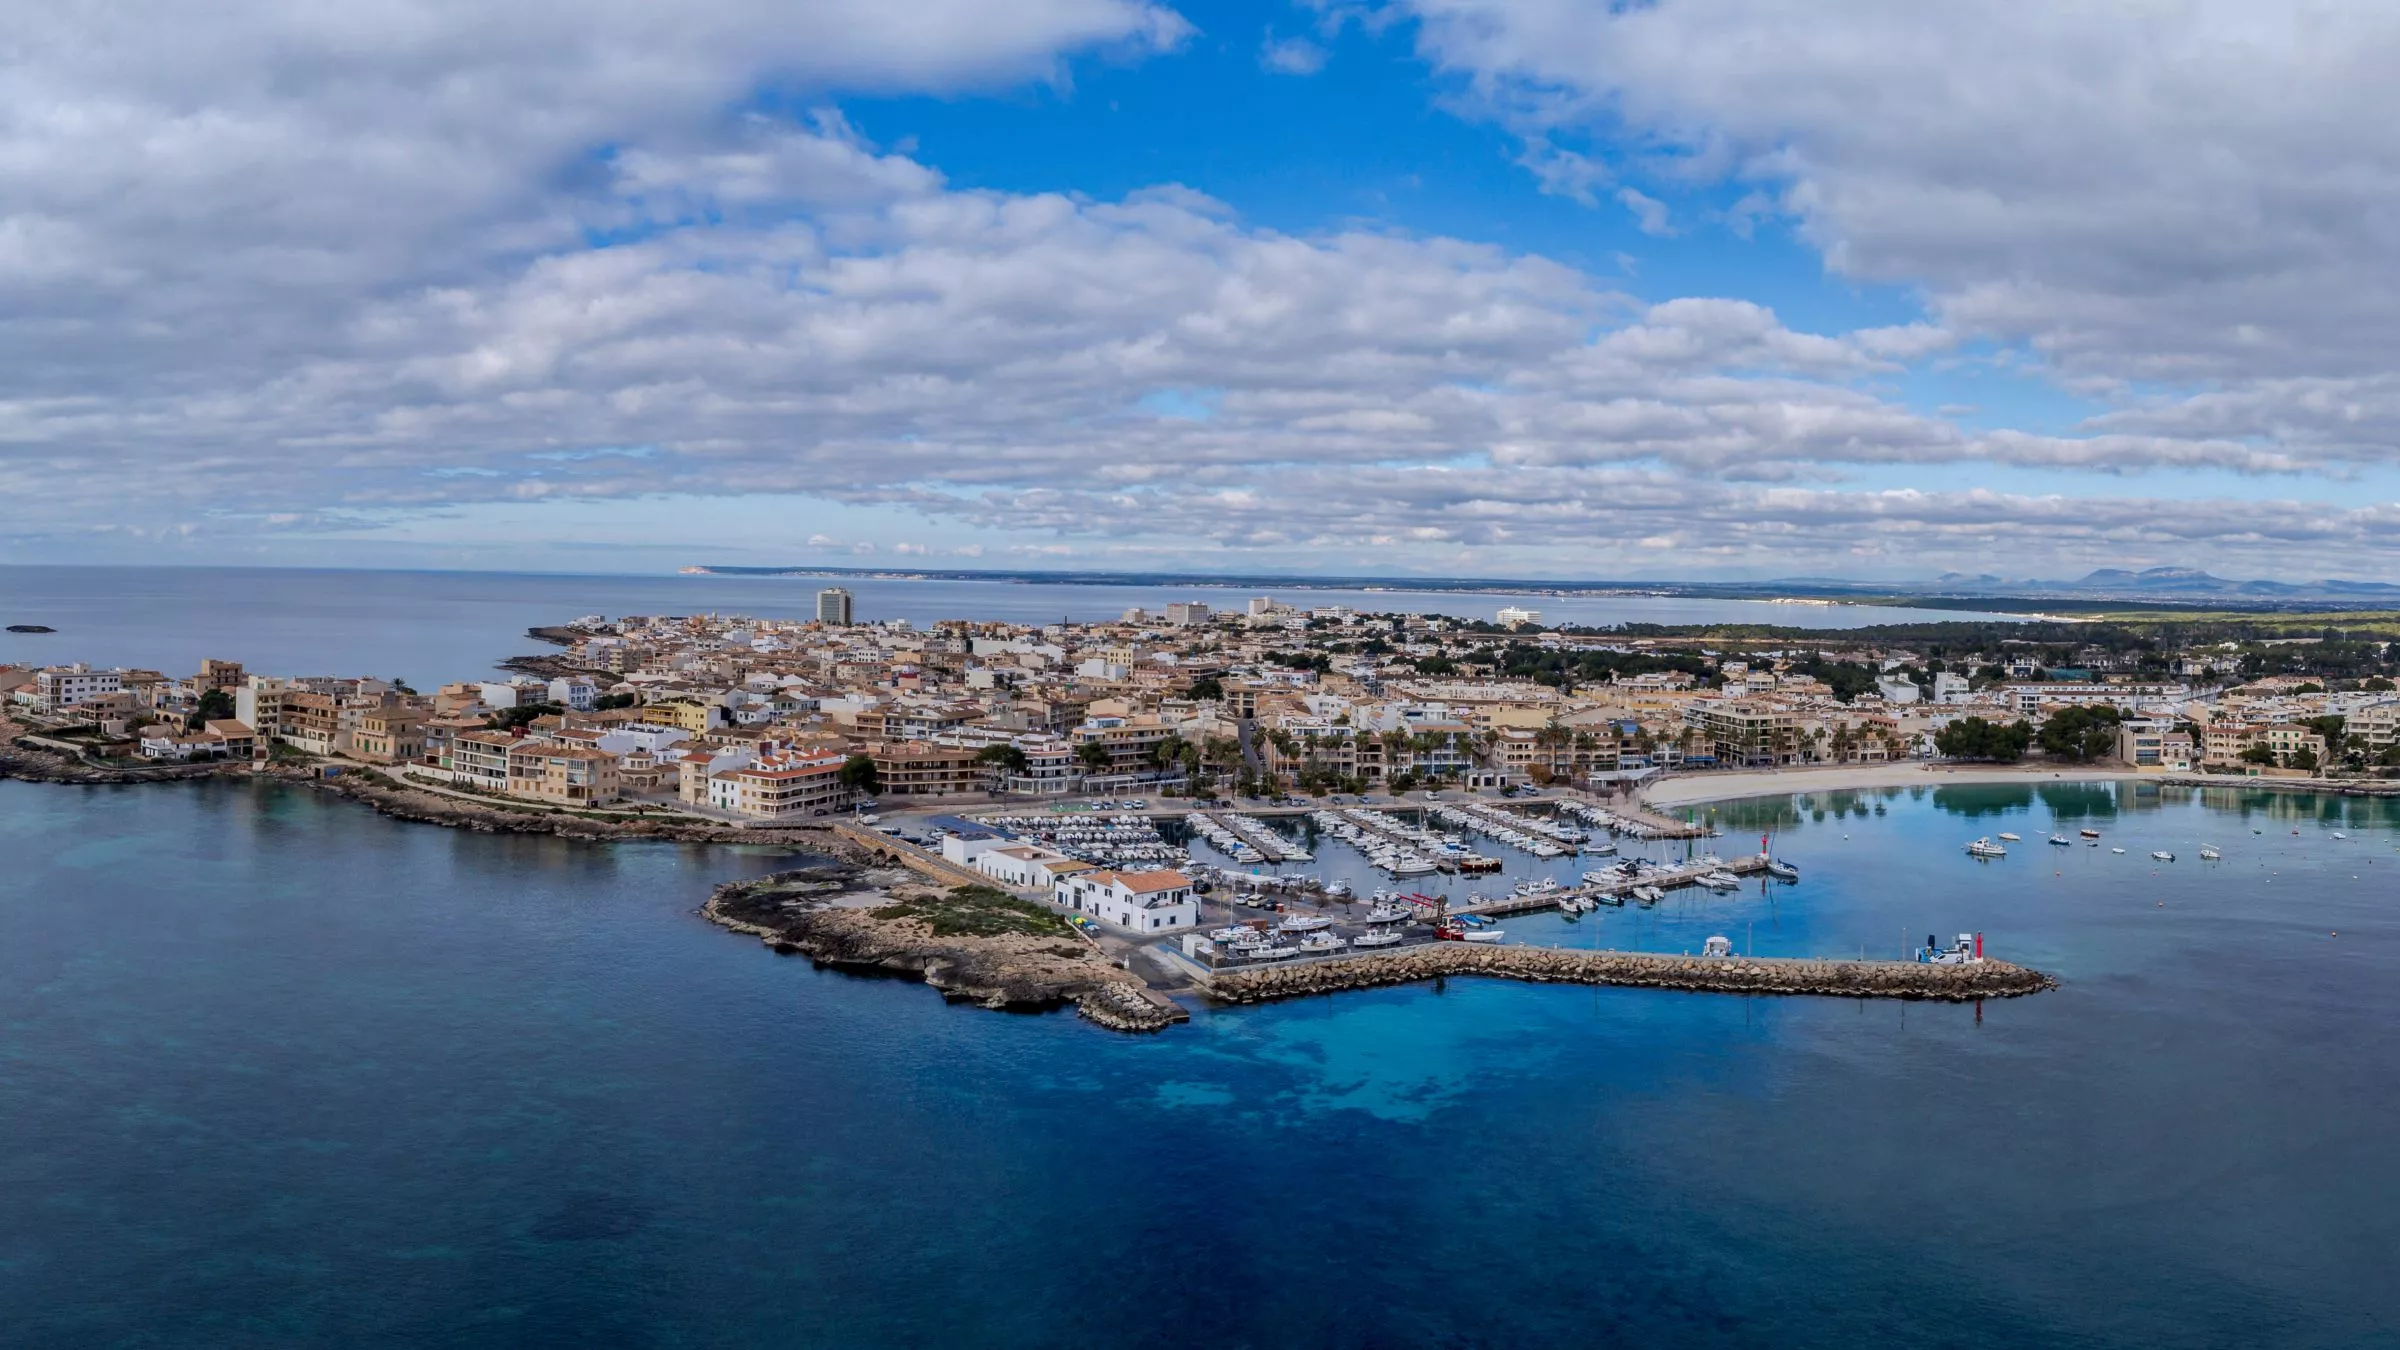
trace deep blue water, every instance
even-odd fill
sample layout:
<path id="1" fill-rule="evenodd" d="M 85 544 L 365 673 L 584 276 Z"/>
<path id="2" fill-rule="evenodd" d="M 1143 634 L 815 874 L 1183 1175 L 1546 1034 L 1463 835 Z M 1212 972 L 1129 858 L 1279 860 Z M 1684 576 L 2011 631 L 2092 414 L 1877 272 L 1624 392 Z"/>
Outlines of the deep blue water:
<path id="1" fill-rule="evenodd" d="M 1977 1008 L 1735 998 L 1467 981 L 1216 1013 L 1152 1038 L 1113 1036 L 1067 1015 L 1011 1016 L 946 1005 L 919 984 L 825 973 L 705 924 L 691 912 L 715 880 L 777 866 L 775 856 L 665 845 L 583 846 L 408 826 L 290 788 L 223 783 L 87 790 L 0 782 L 0 1341 L 12 1345 L 1207 1346 L 2346 1346 L 2399 1344 L 2396 1022 L 2400 836 L 2387 806 L 2093 788 L 1971 788 L 1725 807 L 1729 832 L 1776 824 L 1807 880 L 1776 892 L 1586 921 L 1561 940 L 1619 942 L 1641 922 L 1661 946 L 1727 931 L 1767 952 L 1873 950 L 1967 927 L 2066 978 L 2059 992 Z M 2096 822 L 2127 855 L 2040 845 L 2051 823 Z M 2008 860 L 1979 865 L 1958 845 L 2005 828 L 2029 837 Z M 2223 865 L 2190 862 L 2198 842 L 2223 844 Z"/>
<path id="2" fill-rule="evenodd" d="M 568 622 L 582 615 L 719 613 L 788 618 L 811 618 L 821 579 L 706 576 L 582 576 L 473 572 L 277 569 L 0 566 L 0 624 L 42 624 L 58 630 L 54 635 L 0 634 L 0 664 L 87 661 L 189 674 L 204 655 L 237 660 L 262 673 L 395 676 L 427 690 L 444 681 L 485 677 L 500 659 L 545 649 L 524 636 L 527 627 Z M 860 620 L 903 618 L 922 624 L 955 617 L 1027 623 L 1111 619 L 1136 606 L 1159 612 L 1170 600 L 1203 599 L 1219 607 L 1238 607 L 1252 592 L 1215 589 L 850 579 Z M 1643 597 L 1536 597 L 1530 602 L 1551 621 L 1586 624 L 1731 622 L 1831 628 L 1906 622 L 2020 617 L 1863 606 L 1785 606 L 1765 602 Z M 1390 591 L 1291 591 L 1281 596 L 1291 603 L 1490 618 L 1517 599 L 1501 595 Z"/>

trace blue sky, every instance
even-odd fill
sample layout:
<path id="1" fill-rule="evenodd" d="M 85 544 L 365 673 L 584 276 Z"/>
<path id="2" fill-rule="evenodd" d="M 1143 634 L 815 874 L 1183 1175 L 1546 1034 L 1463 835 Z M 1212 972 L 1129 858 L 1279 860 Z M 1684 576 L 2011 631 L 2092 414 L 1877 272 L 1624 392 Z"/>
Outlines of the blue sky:
<path id="1" fill-rule="evenodd" d="M 2394 232 L 2400 213 L 2382 57 L 2400 56 L 2400 18 L 2363 3 L 2295 17 L 2216 0 L 2166 13 L 2070 5 L 1839 0 L 1801 14 L 1763 0 L 1461 0 L 1171 5 L 1142 0 L 1030 0 L 1005 10 L 948 0 L 866 11 L 715 0 L 668 14 L 628 2 L 491 11 L 437 0 L 347 17 L 268 0 L 208 25 L 168 5 L 41 16 L 0 91 L 0 553 L 0 559 L 664 569 L 690 562 L 854 562 L 1536 576 L 2065 575 L 2093 566 L 2193 565 L 2245 576 L 2380 576 L 2400 551 Z"/>

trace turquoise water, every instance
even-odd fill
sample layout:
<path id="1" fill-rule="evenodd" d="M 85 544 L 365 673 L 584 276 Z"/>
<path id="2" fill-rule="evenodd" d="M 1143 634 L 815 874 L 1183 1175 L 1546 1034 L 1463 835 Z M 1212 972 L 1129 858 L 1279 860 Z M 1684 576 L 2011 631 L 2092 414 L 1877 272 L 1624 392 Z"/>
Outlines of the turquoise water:
<path id="1" fill-rule="evenodd" d="M 1966 928 L 2066 979 L 2056 994 L 1973 1007 L 1733 998 L 1466 981 L 1215 1013 L 1154 1038 L 1116 1037 L 1066 1015 L 1001 1015 L 946 1005 L 919 984 L 825 973 L 705 924 L 691 912 L 714 881 L 779 865 L 770 855 L 669 845 L 585 846 L 412 827 L 295 790 L 242 783 L 79 790 L 0 782 L 0 1343 L 32 1345 L 1272 1346 L 2396 1345 L 2394 1154 L 2400 823 L 2385 804 L 2089 788 L 1977 788 L 1726 807 L 1727 844 L 1774 824 L 1802 885 L 1558 927 L 1560 941 L 1673 946 L 1725 931 L 1767 953 L 1885 949 Z M 2127 855 L 2041 845 L 2052 823 L 2096 823 Z M 1995 865 L 1964 858 L 1964 840 L 2010 828 L 2029 841 Z"/>

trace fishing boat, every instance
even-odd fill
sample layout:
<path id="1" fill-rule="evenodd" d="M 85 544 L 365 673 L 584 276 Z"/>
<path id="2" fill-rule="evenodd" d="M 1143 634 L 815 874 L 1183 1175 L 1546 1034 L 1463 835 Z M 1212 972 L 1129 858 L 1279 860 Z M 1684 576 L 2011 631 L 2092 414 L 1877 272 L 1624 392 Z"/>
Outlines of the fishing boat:
<path id="1" fill-rule="evenodd" d="M 2155 860 L 2165 862 L 2175 862 L 2175 854 L 2170 851 L 2162 850 L 2154 850 L 2150 856 Z"/>
<path id="2" fill-rule="evenodd" d="M 1332 918 L 1321 916 L 1296 916 L 1283 920 L 1278 926 L 1280 931 L 1290 933 L 1302 933 L 1318 931 L 1331 927 L 1333 922 Z"/>
<path id="3" fill-rule="evenodd" d="M 2221 859 L 2222 855 L 2220 850 L 2214 845 L 2203 845 L 2199 851 L 2199 858 L 2204 861 L 2216 861 Z"/>
<path id="4" fill-rule="evenodd" d="M 1934 935 L 1929 935 L 1925 946 L 1918 951 L 1916 958 L 1919 962 L 1946 965 L 1966 964 L 1980 960 L 1974 933 L 1961 933 L 1949 947 L 1938 947 Z"/>
<path id="5" fill-rule="evenodd" d="M 1235 925 L 1213 930 L 1207 935 L 1211 941 L 1228 944 L 1239 943 L 1257 936 L 1256 931 L 1245 926 Z"/>
<path id="6" fill-rule="evenodd" d="M 1263 960 L 1276 960 L 1290 958 L 1298 954 L 1299 948 L 1290 946 L 1268 945 L 1252 949 L 1248 954 L 1254 959 Z"/>
<path id="7" fill-rule="evenodd" d="M 1353 946 L 1364 948 L 1379 947 L 1397 944 L 1403 940 L 1403 934 L 1394 928 L 1374 928 L 1351 940 Z"/>
<path id="8" fill-rule="evenodd" d="M 1364 918 L 1369 924 L 1386 923 L 1405 923 L 1414 917 L 1411 911 L 1395 903 L 1383 902 L 1375 905 Z"/>
<path id="9" fill-rule="evenodd" d="M 1966 845 L 1965 851 L 1971 856 L 1987 858 L 2005 857 L 2007 852 L 2006 848 L 1988 837 L 1982 837 Z"/>
<path id="10" fill-rule="evenodd" d="M 1338 951 L 1346 944 L 1344 939 L 1332 933 L 1323 931 L 1312 931 L 1301 938 L 1297 946 L 1297 950 L 1304 953 L 1320 954 Z"/>
<path id="11" fill-rule="evenodd" d="M 2006 842 L 2021 842 L 2021 836 L 2012 832 L 2002 832 L 1997 836 L 1999 840 Z"/>

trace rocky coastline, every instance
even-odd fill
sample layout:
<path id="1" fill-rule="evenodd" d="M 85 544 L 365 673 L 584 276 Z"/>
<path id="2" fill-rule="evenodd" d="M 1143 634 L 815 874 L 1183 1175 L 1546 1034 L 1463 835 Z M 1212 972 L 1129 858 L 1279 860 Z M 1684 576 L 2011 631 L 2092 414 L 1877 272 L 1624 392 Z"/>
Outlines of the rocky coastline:
<path id="1" fill-rule="evenodd" d="M 119 768 L 92 765 L 67 754 L 38 745 L 24 736 L 22 727 L 0 721 L 0 779 L 71 785 L 121 785 L 186 780 L 247 772 L 247 766 L 221 762 L 204 764 L 171 764 Z"/>
<path id="2" fill-rule="evenodd" d="M 820 965 L 857 972 L 889 973 L 917 977 L 949 999 L 998 1010 L 1038 1011 L 1072 1003 L 1082 1016 L 1109 1030 L 1151 1032 L 1188 1019 L 1188 1013 L 1159 996 L 1062 923 L 1051 933 L 945 934 L 905 902 L 940 894 L 903 869 L 871 870 L 839 861 L 718 886 L 701 910 L 704 918 L 735 931 L 750 934 L 780 953 L 806 955 Z"/>
<path id="3" fill-rule="evenodd" d="M 1215 973 L 1199 988 L 1217 1003 L 1247 1004 L 1470 975 L 1522 980 L 1636 987 L 1702 992 L 1923 1000 L 1958 1002 L 2029 995 L 2057 987 L 2057 979 L 2041 971 L 1998 961 L 1959 965 L 1817 959 L 1677 956 L 1637 953 L 1443 943 L 1403 951 L 1288 966 L 1255 967 Z"/>

